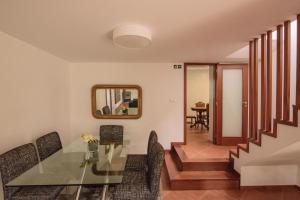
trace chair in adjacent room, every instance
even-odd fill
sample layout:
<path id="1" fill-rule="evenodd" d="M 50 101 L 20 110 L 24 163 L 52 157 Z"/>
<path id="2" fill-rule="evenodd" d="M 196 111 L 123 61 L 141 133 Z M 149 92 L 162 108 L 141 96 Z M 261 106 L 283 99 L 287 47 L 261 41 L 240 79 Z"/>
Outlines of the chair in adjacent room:
<path id="1" fill-rule="evenodd" d="M 52 132 L 38 138 L 36 141 L 36 143 L 40 159 L 42 161 L 47 158 L 61 149 L 62 149 L 62 144 L 58 133 L 56 132 Z"/>
<path id="2" fill-rule="evenodd" d="M 1 155 L 0 156 L 0 170 L 3 187 L 4 195 L 4 200 L 52 200 L 56 199 L 59 195 L 63 187 L 51 186 L 41 186 L 19 187 L 10 187 L 4 186 L 9 182 L 34 166 L 38 163 L 38 158 L 37 153 L 35 147 L 32 143 L 30 143 L 15 148 Z"/>
<path id="3" fill-rule="evenodd" d="M 164 160 L 164 152 L 163 148 L 159 143 L 155 143 L 152 148 L 149 157 L 148 170 L 136 171 L 125 171 L 122 183 L 112 188 L 111 189 L 112 196 L 114 200 L 141 200 L 139 199 L 148 200 L 156 200 L 159 195 L 159 191 L 160 177 L 163 164 Z"/>
<path id="4" fill-rule="evenodd" d="M 196 103 L 195 102 L 195 107 L 205 107 L 205 103 L 200 101 Z"/>
<path id="5" fill-rule="evenodd" d="M 122 125 L 101 125 L 100 128 L 100 144 L 104 145 L 107 144 L 115 143 L 116 144 L 123 144 L 123 129 L 124 129 Z"/>
<path id="6" fill-rule="evenodd" d="M 110 110 L 109 106 L 104 106 L 102 109 L 103 115 L 110 115 L 111 114 L 111 110 Z"/>
<path id="7" fill-rule="evenodd" d="M 209 103 L 207 103 L 206 106 L 206 110 L 202 115 L 203 124 L 207 129 L 208 131 L 209 129 Z"/>
<path id="8" fill-rule="evenodd" d="M 127 157 L 127 159 L 125 169 L 128 170 L 136 170 L 134 171 L 144 170 L 148 168 L 148 159 L 150 152 L 151 149 L 156 142 L 157 144 L 158 139 L 157 135 L 155 131 L 151 131 L 148 139 L 147 154 L 129 154 Z"/>

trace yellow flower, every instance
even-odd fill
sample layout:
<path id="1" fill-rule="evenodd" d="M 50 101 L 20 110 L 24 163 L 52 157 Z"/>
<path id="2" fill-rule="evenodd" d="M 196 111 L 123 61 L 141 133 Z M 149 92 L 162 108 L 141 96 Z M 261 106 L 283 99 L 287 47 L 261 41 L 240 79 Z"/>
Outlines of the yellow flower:
<path id="1" fill-rule="evenodd" d="M 84 142 L 88 143 L 92 142 L 96 142 L 97 141 L 96 137 L 95 137 L 92 135 L 84 133 L 81 133 L 80 136 L 83 140 Z"/>

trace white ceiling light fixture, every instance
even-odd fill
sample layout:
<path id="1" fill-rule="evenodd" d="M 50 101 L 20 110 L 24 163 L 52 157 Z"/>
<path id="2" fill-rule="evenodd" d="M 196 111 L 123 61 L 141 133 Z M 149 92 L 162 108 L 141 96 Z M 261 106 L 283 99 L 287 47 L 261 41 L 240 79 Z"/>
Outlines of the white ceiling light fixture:
<path id="1" fill-rule="evenodd" d="M 144 48 L 150 45 L 150 44 L 152 40 L 151 33 L 149 29 L 143 26 L 137 25 L 125 25 L 117 27 L 113 31 L 113 40 L 114 44 L 124 47 L 129 48 Z"/>

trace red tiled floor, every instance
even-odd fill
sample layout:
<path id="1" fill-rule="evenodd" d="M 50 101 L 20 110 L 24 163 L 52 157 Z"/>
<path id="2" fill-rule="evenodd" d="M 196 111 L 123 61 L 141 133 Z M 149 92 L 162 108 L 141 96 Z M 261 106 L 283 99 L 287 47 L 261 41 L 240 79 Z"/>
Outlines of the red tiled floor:
<path id="1" fill-rule="evenodd" d="M 162 173 L 161 180 L 161 199 L 164 200 L 300 200 L 300 192 L 299 188 L 294 187 L 290 187 L 266 188 L 258 188 L 238 190 L 175 190 L 170 190 L 169 184 L 166 175 L 165 168 Z"/>
<path id="2" fill-rule="evenodd" d="M 178 190 L 174 191 L 170 189 L 165 169 L 163 169 L 161 180 L 161 199 L 164 200 L 300 200 L 300 190 L 295 187 L 286 187 L 255 188 L 239 190 Z M 187 145 L 182 146 L 186 154 L 190 158 L 228 158 L 228 150 L 234 147 L 230 146 L 220 146 L 214 145 L 208 141 L 208 134 L 206 130 L 198 129 L 188 129 L 189 131 L 187 137 Z"/>

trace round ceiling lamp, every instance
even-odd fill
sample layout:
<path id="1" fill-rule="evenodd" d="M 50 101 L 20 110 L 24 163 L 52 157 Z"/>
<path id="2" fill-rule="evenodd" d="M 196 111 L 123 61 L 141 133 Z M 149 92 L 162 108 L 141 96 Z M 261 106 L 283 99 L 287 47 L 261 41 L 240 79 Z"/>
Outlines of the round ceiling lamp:
<path id="1" fill-rule="evenodd" d="M 118 27 L 117 28 L 113 30 L 113 42 L 117 45 L 128 48 L 143 48 L 148 46 L 151 42 L 151 33 L 149 29 L 143 26 L 137 25 L 126 25 Z"/>

